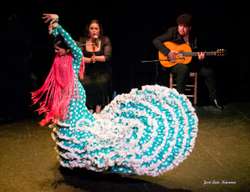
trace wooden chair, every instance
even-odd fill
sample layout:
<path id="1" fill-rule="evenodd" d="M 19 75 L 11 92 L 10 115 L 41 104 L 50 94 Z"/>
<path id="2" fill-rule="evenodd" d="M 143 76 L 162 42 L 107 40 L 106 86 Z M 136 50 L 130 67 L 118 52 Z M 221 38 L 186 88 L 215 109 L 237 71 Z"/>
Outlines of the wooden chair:
<path id="1" fill-rule="evenodd" d="M 197 82 L 198 76 L 197 72 L 190 72 L 189 75 L 188 83 L 186 84 L 185 91 L 186 93 L 185 94 L 187 97 L 192 99 L 194 105 L 198 104 L 197 103 Z M 176 86 L 175 82 L 174 81 L 173 75 L 174 74 L 170 73 L 169 83 L 169 87 L 171 88 L 175 88 Z"/>

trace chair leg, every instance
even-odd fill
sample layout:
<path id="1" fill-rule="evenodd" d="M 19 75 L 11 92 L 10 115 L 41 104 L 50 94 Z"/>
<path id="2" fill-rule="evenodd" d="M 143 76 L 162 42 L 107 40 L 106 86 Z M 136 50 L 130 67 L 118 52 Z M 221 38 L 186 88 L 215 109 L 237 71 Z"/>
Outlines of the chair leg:
<path id="1" fill-rule="evenodd" d="M 194 81 L 194 105 L 198 104 L 197 103 L 197 95 L 198 81 L 198 77 L 197 72 L 195 72 Z"/>
<path id="2" fill-rule="evenodd" d="M 169 83 L 169 87 L 172 88 L 173 88 L 173 76 L 171 72 L 170 74 Z"/>
<path id="3" fill-rule="evenodd" d="M 198 76 L 197 72 L 190 72 L 189 77 L 190 79 L 191 77 L 192 84 L 188 84 L 186 88 L 188 89 L 191 88 L 192 93 L 186 96 L 189 97 L 191 99 L 193 99 L 193 104 L 196 105 L 197 103 L 197 97 L 198 81 Z M 175 86 L 174 82 L 173 75 L 174 74 L 170 73 L 169 80 L 169 88 L 174 88 Z"/>

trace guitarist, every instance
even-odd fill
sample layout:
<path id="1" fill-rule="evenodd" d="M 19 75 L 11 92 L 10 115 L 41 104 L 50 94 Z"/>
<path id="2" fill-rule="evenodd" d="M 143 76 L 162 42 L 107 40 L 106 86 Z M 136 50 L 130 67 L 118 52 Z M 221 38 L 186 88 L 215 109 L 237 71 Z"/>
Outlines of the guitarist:
<path id="1" fill-rule="evenodd" d="M 193 50 L 197 50 L 197 38 L 191 33 L 192 25 L 192 15 L 184 13 L 178 16 L 176 20 L 178 26 L 170 27 L 167 32 L 155 38 L 153 41 L 154 46 L 170 60 L 174 60 L 178 53 L 177 51 L 168 49 L 163 43 L 167 41 L 173 42 L 177 44 L 188 44 Z M 169 68 L 171 72 L 174 76 L 176 81 L 176 88 L 179 93 L 184 93 L 185 85 L 187 82 L 190 70 L 193 71 L 198 71 L 200 75 L 204 77 L 206 86 L 207 86 L 209 93 L 209 97 L 213 105 L 217 108 L 221 110 L 223 109 L 223 106 L 219 104 L 218 100 L 216 96 L 215 81 L 214 74 L 213 70 L 206 65 L 197 64 L 197 62 L 192 62 L 189 64 L 183 64 L 179 63 Z M 198 52 L 198 60 L 200 61 L 204 60 L 205 56 L 205 52 Z"/>

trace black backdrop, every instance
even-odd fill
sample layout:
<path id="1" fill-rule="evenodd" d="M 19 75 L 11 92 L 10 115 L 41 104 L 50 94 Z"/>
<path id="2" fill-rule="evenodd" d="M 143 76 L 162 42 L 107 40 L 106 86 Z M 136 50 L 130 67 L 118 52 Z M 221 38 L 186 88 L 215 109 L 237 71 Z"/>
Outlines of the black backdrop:
<path id="1" fill-rule="evenodd" d="M 184 12 L 193 13 L 194 23 L 193 27 L 198 33 L 202 42 L 202 48 L 207 51 L 225 48 L 228 53 L 226 57 L 211 59 L 211 64 L 215 69 L 217 77 L 218 89 L 225 103 L 249 100 L 249 57 L 247 53 L 247 45 L 248 33 L 246 29 L 247 23 L 247 7 L 241 4 L 230 4 L 226 1 L 211 0 L 207 2 L 197 1 L 178 1 L 172 2 L 164 0 L 144 1 L 146 2 L 132 0 L 122 1 L 75 1 L 57 0 L 51 1 L 47 0 L 21 1 L 13 1 L 9 0 L 2 8 L 1 17 L 1 72 L 0 76 L 1 100 L 0 120 L 21 118 L 30 112 L 29 92 L 41 84 L 49 69 L 53 51 L 48 36 L 46 26 L 42 22 L 41 15 L 45 12 L 58 13 L 60 17 L 60 22 L 69 33 L 76 39 L 81 35 L 87 22 L 91 19 L 96 18 L 100 20 L 103 25 L 104 33 L 111 38 L 113 49 L 112 63 L 114 88 L 118 93 L 127 92 L 132 88 L 147 84 L 162 83 L 161 70 L 159 65 L 151 63 L 143 64 L 141 60 L 157 59 L 157 52 L 153 46 L 152 39 L 166 30 L 169 26 L 174 25 L 176 16 Z M 206 96 L 205 88 L 200 95 Z"/>

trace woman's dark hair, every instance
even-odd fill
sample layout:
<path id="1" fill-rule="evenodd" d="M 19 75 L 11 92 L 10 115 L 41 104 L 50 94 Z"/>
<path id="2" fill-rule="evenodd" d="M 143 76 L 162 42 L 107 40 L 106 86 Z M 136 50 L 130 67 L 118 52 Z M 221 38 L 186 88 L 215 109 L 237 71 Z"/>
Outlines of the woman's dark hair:
<path id="1" fill-rule="evenodd" d="M 85 31 L 85 36 L 87 37 L 89 33 L 89 28 L 91 24 L 95 23 L 99 26 L 100 30 L 100 37 L 104 36 L 103 35 L 103 29 L 101 23 L 98 21 L 100 20 L 95 19 L 91 20 L 86 26 Z"/>
<path id="2" fill-rule="evenodd" d="M 65 42 L 62 36 L 60 35 L 56 36 L 54 39 L 54 44 L 53 42 L 54 46 L 58 46 L 59 47 L 67 50 L 68 48 L 69 50 L 69 47 Z"/>
<path id="3" fill-rule="evenodd" d="M 178 25 L 182 24 L 187 26 L 191 26 L 192 24 L 192 15 L 185 13 L 186 14 L 179 15 L 176 20 L 176 21 Z"/>

